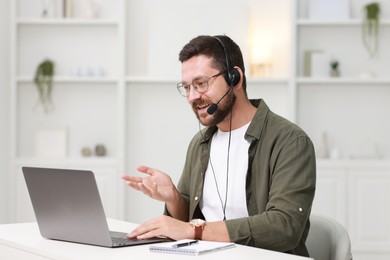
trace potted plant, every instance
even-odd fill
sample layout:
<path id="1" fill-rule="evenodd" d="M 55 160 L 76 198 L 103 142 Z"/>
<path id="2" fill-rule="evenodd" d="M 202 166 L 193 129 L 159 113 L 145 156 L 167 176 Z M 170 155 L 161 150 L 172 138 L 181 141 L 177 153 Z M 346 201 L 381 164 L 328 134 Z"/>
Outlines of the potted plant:
<path id="1" fill-rule="evenodd" d="M 374 3 L 369 3 L 364 6 L 365 15 L 362 28 L 362 33 L 363 41 L 365 48 L 369 51 L 370 57 L 374 57 L 377 53 L 379 46 L 379 36 L 380 14 L 380 5 L 376 2 L 372 2 Z"/>
<path id="2" fill-rule="evenodd" d="M 43 106 L 45 114 L 53 110 L 53 105 L 51 97 L 53 84 L 54 68 L 54 62 L 48 59 L 46 59 L 38 65 L 36 71 L 34 79 L 34 82 L 37 88 L 39 96 L 39 102 Z"/>
<path id="3" fill-rule="evenodd" d="M 339 66 L 339 62 L 336 60 L 332 60 L 330 63 L 330 76 L 333 77 L 339 77 L 340 75 Z"/>

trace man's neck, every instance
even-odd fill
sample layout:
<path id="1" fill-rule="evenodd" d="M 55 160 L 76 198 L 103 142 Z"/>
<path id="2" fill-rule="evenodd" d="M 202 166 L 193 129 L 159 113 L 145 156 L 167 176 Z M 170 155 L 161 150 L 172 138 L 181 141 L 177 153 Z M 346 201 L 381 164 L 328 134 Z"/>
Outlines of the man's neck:
<path id="1" fill-rule="evenodd" d="M 218 129 L 221 131 L 226 132 L 228 131 L 237 129 L 245 125 L 250 122 L 253 118 L 256 112 L 257 108 L 252 105 L 249 101 L 240 104 L 240 103 L 236 102 L 235 106 L 234 106 L 232 111 L 233 115 L 228 114 L 224 120 L 217 125 Z M 231 129 L 230 126 L 230 120 L 232 120 Z"/>

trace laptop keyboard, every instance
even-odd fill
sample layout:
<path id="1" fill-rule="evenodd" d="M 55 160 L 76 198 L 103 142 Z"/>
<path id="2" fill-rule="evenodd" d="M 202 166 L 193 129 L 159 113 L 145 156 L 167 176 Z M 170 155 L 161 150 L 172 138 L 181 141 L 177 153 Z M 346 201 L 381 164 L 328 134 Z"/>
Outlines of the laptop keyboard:
<path id="1" fill-rule="evenodd" d="M 112 240 L 114 245 L 117 246 L 125 245 L 129 244 L 132 240 L 131 239 L 123 238 L 119 238 L 113 237 Z"/>
<path id="2" fill-rule="evenodd" d="M 122 232 L 109 231 L 114 245 L 117 246 L 126 245 L 133 241 L 137 241 L 137 239 L 131 239 L 127 238 L 127 234 Z"/>
<path id="3" fill-rule="evenodd" d="M 174 241 L 170 239 L 162 237 L 154 237 L 147 239 L 141 239 L 133 238 L 131 239 L 127 238 L 127 233 L 122 232 L 110 231 L 110 233 L 114 248 L 115 247 L 119 247 L 129 245 L 134 245 L 149 244 L 154 243 L 163 242 Z"/>

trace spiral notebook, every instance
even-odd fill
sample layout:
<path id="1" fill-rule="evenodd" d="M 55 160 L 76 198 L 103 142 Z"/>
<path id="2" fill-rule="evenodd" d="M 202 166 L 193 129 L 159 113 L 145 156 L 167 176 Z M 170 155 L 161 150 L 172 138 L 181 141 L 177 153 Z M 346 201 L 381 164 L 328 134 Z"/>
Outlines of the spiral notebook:
<path id="1" fill-rule="evenodd" d="M 213 252 L 221 250 L 235 247 L 235 243 L 231 242 L 222 242 L 208 241 L 200 240 L 196 243 L 187 246 L 179 247 L 175 247 L 175 245 L 180 244 L 187 243 L 193 240 L 185 239 L 184 240 L 180 240 L 173 242 L 162 243 L 153 245 L 149 247 L 150 252 L 165 253 L 175 254 L 188 255 L 198 255 L 206 253 Z"/>

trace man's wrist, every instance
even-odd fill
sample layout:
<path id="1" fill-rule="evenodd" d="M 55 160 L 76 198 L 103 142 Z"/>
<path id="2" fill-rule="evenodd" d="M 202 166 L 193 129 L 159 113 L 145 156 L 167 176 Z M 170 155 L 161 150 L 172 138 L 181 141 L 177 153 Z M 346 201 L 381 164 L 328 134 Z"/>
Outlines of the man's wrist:
<path id="1" fill-rule="evenodd" d="M 206 225 L 206 221 L 205 221 L 201 219 L 191 219 L 189 223 L 192 227 L 194 230 L 194 238 L 197 239 L 201 240 L 202 239 L 203 231 Z"/>

